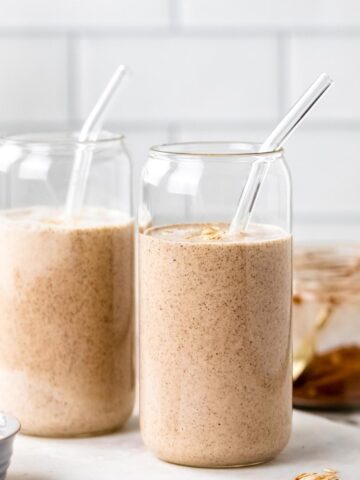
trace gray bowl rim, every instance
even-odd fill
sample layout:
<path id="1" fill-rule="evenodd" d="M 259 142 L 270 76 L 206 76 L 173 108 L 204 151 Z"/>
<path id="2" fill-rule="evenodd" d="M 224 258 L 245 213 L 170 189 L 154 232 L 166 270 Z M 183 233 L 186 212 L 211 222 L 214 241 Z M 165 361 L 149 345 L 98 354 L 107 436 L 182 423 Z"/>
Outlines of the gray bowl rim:
<path id="1" fill-rule="evenodd" d="M 21 427 L 21 425 L 18 419 L 12 415 L 8 414 L 4 412 L 0 411 L 0 416 L 4 416 L 5 418 L 11 422 L 12 429 L 11 427 L 10 431 L 6 435 L 2 435 L 1 432 L 1 426 L 0 429 L 0 444 L 5 442 L 13 437 L 20 431 Z"/>

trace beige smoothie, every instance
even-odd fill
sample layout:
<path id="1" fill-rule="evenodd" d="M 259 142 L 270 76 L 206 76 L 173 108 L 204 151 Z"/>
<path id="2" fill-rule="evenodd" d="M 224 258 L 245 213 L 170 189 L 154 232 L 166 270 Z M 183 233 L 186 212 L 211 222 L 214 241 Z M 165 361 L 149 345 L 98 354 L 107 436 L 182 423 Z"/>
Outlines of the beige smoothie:
<path id="1" fill-rule="evenodd" d="M 167 461 L 186 465 L 215 467 L 254 464 L 269 460 L 282 450 L 288 442 L 291 428 L 292 367 L 291 362 L 291 317 L 292 237 L 277 227 L 262 225 L 251 225 L 247 233 L 237 238 L 228 238 L 226 234 L 228 226 L 223 224 L 190 224 L 186 225 L 170 225 L 146 230 L 140 237 L 140 411 L 142 435 L 146 444 L 158 457 Z"/>
<path id="2" fill-rule="evenodd" d="M 64 222 L 58 212 L 40 207 L 26 210 L 14 210 L 0 214 L 0 327 L 1 337 L 0 360 L 0 409 L 18 416 L 24 433 L 48 436 L 67 436 L 96 433 L 114 429 L 122 424 L 131 413 L 134 393 L 133 349 L 133 222 L 115 211 L 87 208 L 80 219 Z"/>

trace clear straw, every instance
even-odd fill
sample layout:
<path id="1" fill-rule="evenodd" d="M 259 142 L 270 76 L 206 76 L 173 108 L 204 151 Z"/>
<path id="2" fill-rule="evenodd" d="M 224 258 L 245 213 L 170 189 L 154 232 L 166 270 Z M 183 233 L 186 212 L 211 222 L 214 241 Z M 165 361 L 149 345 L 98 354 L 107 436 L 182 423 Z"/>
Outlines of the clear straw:
<path id="1" fill-rule="evenodd" d="M 66 218 L 79 215 L 83 206 L 90 168 L 92 160 L 92 151 L 85 143 L 84 146 L 79 146 L 76 151 L 74 165 L 71 174 L 68 193 L 66 198 L 65 215 Z M 113 99 L 118 88 L 127 72 L 127 68 L 123 65 L 118 66 L 85 122 L 78 137 L 78 142 L 96 141 L 101 131 L 109 105 Z"/>
<path id="2" fill-rule="evenodd" d="M 259 153 L 271 152 L 280 148 L 289 136 L 319 99 L 332 84 L 331 78 L 324 72 L 308 89 L 289 111 L 276 127 L 271 133 L 259 149 Z M 259 192 L 268 171 L 270 163 L 265 157 L 254 162 L 244 187 L 234 216 L 229 229 L 229 235 L 233 236 L 246 231 Z"/>

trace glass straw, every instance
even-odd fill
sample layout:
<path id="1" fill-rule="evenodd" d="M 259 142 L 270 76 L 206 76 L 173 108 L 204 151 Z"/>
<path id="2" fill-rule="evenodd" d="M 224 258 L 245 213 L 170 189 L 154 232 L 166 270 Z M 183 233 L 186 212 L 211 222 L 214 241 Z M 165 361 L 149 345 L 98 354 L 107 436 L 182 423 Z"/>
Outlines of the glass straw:
<path id="1" fill-rule="evenodd" d="M 74 165 L 72 169 L 65 208 L 65 217 L 70 217 L 79 215 L 83 206 L 90 168 L 92 160 L 92 152 L 86 144 L 79 146 L 76 151 Z M 101 131 L 108 108 L 127 71 L 124 65 L 118 66 L 85 122 L 78 137 L 78 142 L 96 141 Z"/>
<path id="2" fill-rule="evenodd" d="M 259 148 L 259 153 L 271 152 L 280 148 L 288 137 L 295 129 L 310 110 L 325 92 L 332 85 L 332 80 L 326 73 L 322 73 L 318 78 L 308 89 L 289 111 Z M 266 158 L 255 161 L 252 166 L 241 195 L 235 215 L 232 220 L 229 230 L 229 235 L 233 236 L 246 231 L 259 192 L 268 171 L 270 163 Z"/>

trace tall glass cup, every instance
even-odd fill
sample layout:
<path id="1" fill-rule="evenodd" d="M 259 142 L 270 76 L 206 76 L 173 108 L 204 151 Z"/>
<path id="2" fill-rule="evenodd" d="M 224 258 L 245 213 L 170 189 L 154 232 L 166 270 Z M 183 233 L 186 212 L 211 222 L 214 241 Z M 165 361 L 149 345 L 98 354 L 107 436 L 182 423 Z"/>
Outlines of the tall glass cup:
<path id="1" fill-rule="evenodd" d="M 240 143 L 189 143 L 157 146 L 151 149 L 142 174 L 142 199 L 139 212 L 140 242 L 140 412 L 142 436 L 147 446 L 161 459 L 178 464 L 207 467 L 239 466 L 264 462 L 278 454 L 288 442 L 291 426 L 292 369 L 291 358 L 292 247 L 291 230 L 291 183 L 282 150 L 258 154 L 259 145 Z M 270 162 L 269 172 L 260 192 L 248 230 L 237 237 L 229 237 L 227 231 L 253 161 L 264 159 Z"/>
<path id="2" fill-rule="evenodd" d="M 112 430 L 122 425 L 132 411 L 134 390 L 133 351 L 133 230 L 131 195 L 131 165 L 125 150 L 123 137 L 104 133 L 98 141 L 79 144 L 73 134 L 50 133 L 10 136 L 0 140 L 0 259 L 0 393 L 0 410 L 10 412 L 20 419 L 23 433 L 47 436 L 71 436 L 97 433 Z M 92 159 L 84 205 L 80 215 L 70 218 L 64 217 L 64 208 L 75 157 L 79 147 L 91 153 Z"/>

